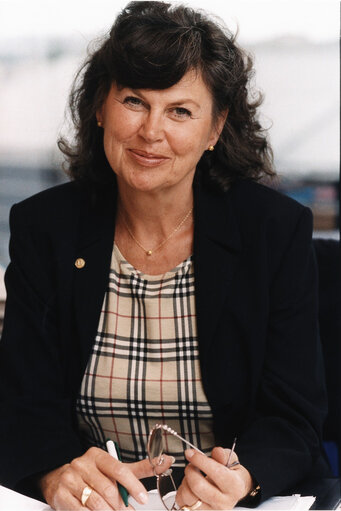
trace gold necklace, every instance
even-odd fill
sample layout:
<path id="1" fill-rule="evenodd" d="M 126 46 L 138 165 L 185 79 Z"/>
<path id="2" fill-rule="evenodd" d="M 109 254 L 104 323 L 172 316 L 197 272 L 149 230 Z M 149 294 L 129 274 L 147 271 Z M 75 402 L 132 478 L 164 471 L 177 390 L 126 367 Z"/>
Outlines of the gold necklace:
<path id="1" fill-rule="evenodd" d="M 193 206 L 181 221 L 169 235 L 154 249 L 153 250 L 149 249 L 149 250 L 144 247 L 135 237 L 131 231 L 128 226 L 124 215 L 122 213 L 122 218 L 126 228 L 129 234 L 135 243 L 144 251 L 147 256 L 151 256 L 151 255 L 162 247 L 181 227 L 186 221 L 192 212 L 193 210 Z"/>

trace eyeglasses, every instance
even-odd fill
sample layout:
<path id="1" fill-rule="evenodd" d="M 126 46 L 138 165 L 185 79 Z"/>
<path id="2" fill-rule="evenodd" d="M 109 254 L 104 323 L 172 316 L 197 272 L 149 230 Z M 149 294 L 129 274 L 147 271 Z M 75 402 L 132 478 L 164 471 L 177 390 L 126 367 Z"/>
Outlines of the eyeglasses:
<path id="1" fill-rule="evenodd" d="M 157 424 L 150 430 L 147 447 L 147 451 L 149 460 L 154 470 L 154 474 L 157 480 L 157 487 L 162 503 L 167 511 L 172 511 L 177 509 L 177 505 L 175 501 L 175 494 L 169 495 L 169 494 L 177 490 L 172 474 L 172 469 L 169 469 L 159 475 L 156 470 L 163 462 L 164 444 L 165 434 L 168 433 L 174 436 L 193 449 L 198 452 L 205 455 L 201 450 L 178 434 L 178 433 L 165 424 L 161 425 Z M 227 469 L 239 465 L 239 461 L 237 461 L 230 463 L 236 444 L 236 439 L 235 437 L 226 465 Z"/>
<path id="2" fill-rule="evenodd" d="M 154 470 L 154 474 L 157 480 L 157 489 L 164 507 L 169 511 L 177 509 L 175 500 L 175 496 L 170 496 L 169 493 L 177 490 L 172 474 L 172 469 L 169 469 L 159 475 L 156 471 L 157 467 L 163 464 L 164 442 L 166 432 L 167 433 L 172 435 L 180 440 L 188 446 L 200 453 L 206 455 L 194 445 L 182 437 L 175 431 L 166 425 L 157 424 L 150 430 L 147 448 L 148 458 Z"/>

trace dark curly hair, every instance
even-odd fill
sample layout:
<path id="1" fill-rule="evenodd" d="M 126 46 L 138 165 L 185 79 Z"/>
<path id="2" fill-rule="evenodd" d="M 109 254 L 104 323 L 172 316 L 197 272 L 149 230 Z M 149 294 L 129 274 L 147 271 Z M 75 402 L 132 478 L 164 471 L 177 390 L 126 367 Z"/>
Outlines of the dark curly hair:
<path id="1" fill-rule="evenodd" d="M 109 34 L 98 49 L 91 54 L 76 76 L 70 96 L 69 104 L 75 129 L 75 139 L 71 144 L 61 137 L 57 145 L 66 156 L 68 164 L 67 170 L 72 179 L 101 183 L 110 183 L 114 178 L 114 173 L 107 160 L 103 149 L 103 130 L 97 127 L 96 112 L 103 103 L 113 82 L 120 86 L 138 89 L 166 89 L 177 83 L 191 68 L 200 71 L 204 81 L 213 96 L 213 120 L 228 109 L 229 113 L 218 142 L 214 151 L 205 151 L 196 167 L 200 173 L 223 189 L 227 189 L 231 183 L 241 178 L 258 179 L 275 175 L 272 165 L 272 150 L 257 117 L 257 109 L 263 100 L 260 94 L 252 98 L 248 84 L 252 75 L 252 58 L 236 45 L 233 34 L 202 12 L 180 5 L 156 1 L 133 1 L 128 4 L 118 16 Z"/>

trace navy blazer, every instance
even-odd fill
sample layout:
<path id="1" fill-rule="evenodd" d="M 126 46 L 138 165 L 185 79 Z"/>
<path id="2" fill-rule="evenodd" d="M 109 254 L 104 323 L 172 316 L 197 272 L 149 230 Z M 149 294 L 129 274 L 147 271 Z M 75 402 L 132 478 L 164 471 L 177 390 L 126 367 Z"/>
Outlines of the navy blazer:
<path id="1" fill-rule="evenodd" d="M 280 493 L 311 474 L 324 475 L 328 469 L 321 450 L 321 430 L 326 411 L 326 398 L 321 351 L 318 334 L 316 270 L 311 241 L 312 217 L 310 210 L 275 191 L 253 181 L 245 180 L 235 184 L 226 192 L 219 192 L 202 185 L 194 186 L 194 251 L 195 291 L 199 348 L 203 385 L 212 410 L 216 445 L 231 447 L 234 436 L 238 437 L 236 451 L 242 464 L 247 467 L 262 487 L 262 499 Z M 108 277 L 115 230 L 116 188 L 89 187 L 72 182 L 45 191 L 14 206 L 11 212 L 10 264 L 6 273 L 7 299 L 3 334 L 0 346 L 0 483 L 27 493 L 29 476 L 57 467 L 84 453 L 85 449 L 79 437 L 75 415 L 75 401 L 95 336 Z M 75 267 L 75 259 L 82 257 L 86 265 L 80 269 Z"/>

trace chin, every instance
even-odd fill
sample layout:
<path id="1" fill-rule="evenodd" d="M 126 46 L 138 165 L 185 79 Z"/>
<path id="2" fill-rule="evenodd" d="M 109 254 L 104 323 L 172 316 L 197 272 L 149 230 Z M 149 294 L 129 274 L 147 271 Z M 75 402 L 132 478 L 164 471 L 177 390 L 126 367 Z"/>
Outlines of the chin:
<path id="1" fill-rule="evenodd" d="M 149 193 L 147 192 L 152 192 L 160 190 L 165 187 L 161 183 L 151 182 L 151 180 L 146 181 L 146 180 L 141 179 L 139 180 L 134 180 L 129 182 L 128 184 L 131 189 L 136 191 Z"/>
<path id="2" fill-rule="evenodd" d="M 131 189 L 143 192 L 143 191 L 147 192 L 156 191 L 165 187 L 167 187 L 167 183 L 160 179 L 160 174 L 155 172 L 150 175 L 152 173 L 143 171 L 139 171 L 132 176 L 130 176 L 128 180 L 123 179 L 122 181 L 128 184 Z"/>

